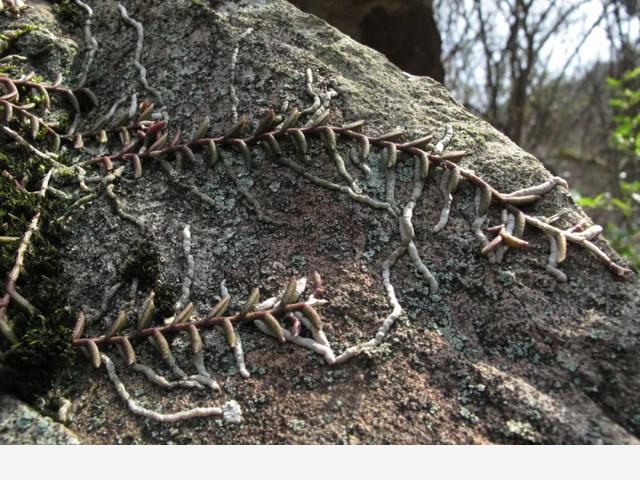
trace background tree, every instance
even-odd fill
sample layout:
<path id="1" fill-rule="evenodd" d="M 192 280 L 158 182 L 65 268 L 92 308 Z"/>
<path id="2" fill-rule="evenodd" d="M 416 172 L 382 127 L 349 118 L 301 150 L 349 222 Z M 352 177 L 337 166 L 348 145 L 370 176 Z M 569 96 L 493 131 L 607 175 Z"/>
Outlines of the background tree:
<path id="1" fill-rule="evenodd" d="M 446 84 L 459 100 L 510 136 L 513 140 L 536 153 L 548 153 L 548 136 L 563 137 L 566 132 L 548 127 L 557 118 L 559 125 L 571 124 L 586 113 L 579 109 L 571 109 L 574 116 L 571 120 L 557 115 L 559 103 L 566 92 L 567 81 L 581 83 L 582 90 L 571 95 L 573 102 L 578 101 L 575 97 L 584 91 L 585 83 L 597 83 L 597 88 L 588 92 L 589 97 L 607 98 L 603 82 L 605 75 L 616 76 L 629 69 L 637 59 L 637 18 L 638 8 L 636 2 L 620 0 L 505 0 L 494 2 L 483 0 L 438 0 L 435 5 L 437 19 L 442 35 Z M 586 51 L 597 34 L 601 36 L 604 31 L 608 40 L 607 51 L 609 71 L 603 73 L 596 62 L 601 52 Z M 563 59 L 559 58 L 558 51 L 569 44 L 575 48 Z M 590 59 L 589 65 L 584 65 L 585 58 Z M 541 152 L 538 146 L 542 144 L 545 148 Z"/>

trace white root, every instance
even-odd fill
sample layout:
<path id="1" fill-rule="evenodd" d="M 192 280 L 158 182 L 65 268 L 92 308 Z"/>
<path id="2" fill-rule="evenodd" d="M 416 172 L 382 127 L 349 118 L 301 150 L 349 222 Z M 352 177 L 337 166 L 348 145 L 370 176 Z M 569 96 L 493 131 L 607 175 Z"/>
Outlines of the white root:
<path id="1" fill-rule="evenodd" d="M 198 375 L 192 375 L 188 378 L 197 382 L 215 391 L 219 391 L 220 389 L 219 385 L 210 373 L 209 373 L 204 364 L 204 354 L 202 350 L 192 354 L 192 359 Z"/>
<path id="2" fill-rule="evenodd" d="M 383 282 L 389 301 L 393 308 L 391 313 L 387 316 L 376 334 L 371 340 L 348 348 L 336 358 L 335 363 L 338 364 L 343 363 L 357 355 L 368 348 L 379 346 L 390 329 L 397 319 L 401 315 L 403 310 L 396 297 L 394 288 L 390 281 L 390 270 L 398 259 L 406 252 L 406 246 L 402 245 L 393 251 L 383 264 Z"/>
<path id="3" fill-rule="evenodd" d="M 162 97 L 159 91 L 149 85 L 147 78 L 147 70 L 141 62 L 141 57 L 143 48 L 144 36 L 144 29 L 141 23 L 130 17 L 126 9 L 122 4 L 118 4 L 118 9 L 122 19 L 136 30 L 137 37 L 134 58 L 134 65 L 139 73 L 139 79 L 144 88 L 155 97 L 159 104 L 163 103 Z"/>
<path id="4" fill-rule="evenodd" d="M 144 221 L 134 215 L 127 213 L 124 209 L 124 204 L 115 193 L 113 183 L 109 183 L 106 187 L 104 192 L 107 198 L 109 198 L 113 204 L 116 214 L 122 218 L 132 223 L 141 229 L 145 229 Z"/>
<path id="5" fill-rule="evenodd" d="M 222 416 L 224 420 L 230 423 L 238 423 L 242 421 L 240 405 L 233 400 L 226 403 L 221 407 L 200 407 L 169 414 L 164 414 L 147 409 L 141 406 L 131 399 L 130 395 L 116 373 L 115 367 L 112 361 L 106 354 L 102 353 L 101 358 L 109 377 L 121 399 L 126 403 L 128 408 L 133 413 L 163 423 L 173 423 L 184 420 L 202 417 Z"/>
<path id="6" fill-rule="evenodd" d="M 331 89 L 329 91 L 322 93 L 316 93 L 313 87 L 313 75 L 312 71 L 309 67 L 305 72 L 306 82 L 306 92 L 313 100 L 312 105 L 302 110 L 301 114 L 311 114 L 311 116 L 305 125 L 307 127 L 316 125 L 324 117 L 329 113 L 330 102 L 332 98 L 336 96 L 338 93 Z"/>
<path id="7" fill-rule="evenodd" d="M 235 345 L 233 348 L 235 358 L 238 371 L 240 375 L 244 378 L 249 378 L 250 376 L 245 364 L 244 355 L 242 344 L 239 335 L 236 334 L 236 340 Z"/>
<path id="8" fill-rule="evenodd" d="M 361 154 L 356 147 L 352 147 L 349 153 L 349 157 L 352 163 L 359 169 L 368 177 L 371 173 L 371 169 L 361 158 Z"/>
<path id="9" fill-rule="evenodd" d="M 440 216 L 438 223 L 433 227 L 433 232 L 438 232 L 442 230 L 446 225 L 448 221 L 450 210 L 451 205 L 453 198 L 451 193 L 447 187 L 451 174 L 451 170 L 445 170 L 442 174 L 440 182 L 439 187 L 443 197 L 444 203 Z"/>
<path id="10" fill-rule="evenodd" d="M 546 234 L 549 240 L 550 246 L 550 253 L 547 264 L 546 269 L 558 282 L 563 283 L 567 282 L 567 277 L 565 273 L 558 269 L 558 255 L 559 251 L 557 242 L 556 237 L 550 234 Z"/>
<path id="11" fill-rule="evenodd" d="M 97 131 L 103 128 L 113 117 L 118 108 L 126 101 L 127 97 L 124 96 L 117 100 L 116 100 L 107 113 L 99 119 L 91 130 L 93 131 Z"/>
<path id="12" fill-rule="evenodd" d="M 508 214 L 506 210 L 503 210 L 502 215 L 502 221 L 505 226 L 505 231 L 510 235 L 514 234 L 515 224 L 515 216 L 512 214 Z M 508 247 L 503 241 L 497 248 L 495 252 L 495 259 L 496 263 L 501 263 L 507 250 L 508 250 Z"/>
<path id="13" fill-rule="evenodd" d="M 425 180 L 427 176 L 429 167 L 428 158 L 416 158 L 414 170 L 414 186 L 410 200 L 403 210 L 403 214 L 400 218 L 400 232 L 402 241 L 407 243 L 407 247 L 409 255 L 419 273 L 423 275 L 427 281 L 431 295 L 438 291 L 438 282 L 430 271 L 421 259 L 414 241 L 415 235 L 412 220 L 413 210 L 423 191 Z"/>
<path id="14" fill-rule="evenodd" d="M 443 150 L 448 146 L 452 138 L 453 134 L 453 126 L 449 123 L 445 128 L 445 134 L 441 140 L 437 143 L 434 149 L 434 153 L 438 155 L 442 154 Z"/>
<path id="15" fill-rule="evenodd" d="M 192 286 L 195 267 L 194 258 L 191 252 L 191 238 L 190 227 L 187 223 L 182 233 L 183 241 L 182 243 L 183 247 L 184 256 L 187 262 L 187 270 L 183 279 L 182 286 L 182 294 L 175 306 L 176 313 L 177 312 L 189 303 L 191 287 Z"/>
<path id="16" fill-rule="evenodd" d="M 91 28 L 92 23 L 93 11 L 87 4 L 80 0 L 75 0 L 75 3 L 80 7 L 84 9 L 87 15 L 84 27 L 84 39 L 87 49 L 86 59 L 83 66 L 79 82 L 76 88 L 82 88 L 86 83 L 87 77 L 93 63 L 98 47 L 98 43 L 95 37 L 93 36 Z"/>
<path id="17" fill-rule="evenodd" d="M 253 32 L 253 28 L 247 28 L 239 37 L 231 57 L 230 66 L 230 91 L 231 103 L 232 119 L 234 124 L 238 122 L 238 114 L 237 109 L 239 102 L 235 88 L 236 66 L 241 41 Z"/>
<path id="18" fill-rule="evenodd" d="M 307 94 L 311 97 L 313 101 L 312 105 L 302 110 L 301 114 L 306 114 L 313 113 L 319 109 L 321 105 L 321 101 L 319 96 L 315 92 L 313 86 L 313 73 L 311 68 L 307 68 L 305 73 L 306 83 L 305 85 Z"/>
<path id="19" fill-rule="evenodd" d="M 393 206 L 395 205 L 395 194 L 396 176 L 395 167 L 386 167 L 385 197 L 385 201 L 389 204 Z"/>
<path id="20" fill-rule="evenodd" d="M 504 196 L 505 198 L 514 197 L 524 196 L 531 195 L 541 195 L 548 192 L 554 188 L 558 185 L 568 188 L 568 185 L 566 181 L 560 177 L 555 176 L 549 180 L 541 184 L 529 187 L 514 191 Z"/>
<path id="21" fill-rule="evenodd" d="M 283 328 L 282 332 L 286 340 L 303 347 L 311 350 L 323 356 L 327 364 L 332 365 L 335 363 L 336 359 L 334 353 L 328 345 L 324 345 L 317 341 L 311 339 L 293 335 L 287 330 Z M 255 326 L 264 333 L 275 338 L 274 332 L 261 320 L 258 319 L 254 321 Z"/>
<path id="22" fill-rule="evenodd" d="M 186 375 L 183 379 L 172 381 L 168 380 L 167 378 L 159 374 L 153 369 L 145 364 L 136 363 L 131 366 L 133 370 L 143 374 L 150 382 L 162 388 L 170 390 L 176 388 L 189 388 L 202 389 L 203 387 L 199 382 L 186 379 Z"/>

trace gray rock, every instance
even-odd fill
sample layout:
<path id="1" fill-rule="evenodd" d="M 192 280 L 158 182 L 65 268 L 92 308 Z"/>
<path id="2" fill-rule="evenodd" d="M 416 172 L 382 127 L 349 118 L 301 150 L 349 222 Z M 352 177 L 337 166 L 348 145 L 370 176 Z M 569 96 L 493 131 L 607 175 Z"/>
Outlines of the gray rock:
<path id="1" fill-rule="evenodd" d="M 6 445 L 25 444 L 47 445 L 52 444 L 80 444 L 77 436 L 65 426 L 42 415 L 23 402 L 9 395 L 3 394 L 0 398 L 0 444 Z"/>

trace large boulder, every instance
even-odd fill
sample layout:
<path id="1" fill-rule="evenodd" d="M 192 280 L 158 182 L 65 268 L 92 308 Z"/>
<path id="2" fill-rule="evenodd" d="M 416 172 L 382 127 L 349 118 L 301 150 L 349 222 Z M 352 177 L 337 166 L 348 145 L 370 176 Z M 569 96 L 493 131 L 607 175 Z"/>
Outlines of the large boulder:
<path id="1" fill-rule="evenodd" d="M 101 336 L 121 310 L 133 317 L 153 289 L 159 306 L 171 312 L 175 302 L 185 307 L 184 286 L 198 318 L 216 302 L 223 280 L 236 312 L 252 288 L 260 285 L 263 298 L 280 293 L 291 279 L 321 273 L 329 305 L 322 309 L 324 331 L 335 354 L 372 338 L 392 311 L 390 285 L 403 311 L 382 343 L 339 365 L 326 365 L 320 355 L 289 342 L 280 345 L 249 322 L 238 327 L 250 379 L 242 378 L 221 329 L 202 329 L 206 365 L 223 392 L 173 390 L 168 393 L 146 382 L 140 373 L 128 373 L 114 346 L 101 348 L 112 360 L 133 401 L 153 410 L 170 411 L 237 401 L 242 410 L 242 423 L 200 419 L 168 426 L 135 416 L 115 390 L 103 368 L 95 369 L 81 356 L 57 379 L 55 389 L 72 401 L 69 424 L 83 442 L 286 443 L 637 443 L 640 426 L 639 294 L 635 278 L 620 279 L 589 250 L 570 242 L 562 268 L 568 282 L 548 273 L 549 239 L 529 223 L 525 231 L 526 249 L 509 248 L 501 263 L 490 262 L 472 228 L 476 187 L 470 171 L 504 193 L 547 182 L 552 177 L 539 162 L 486 123 L 462 108 L 436 80 L 405 74 L 382 55 L 284 1 L 123 1 L 132 22 L 123 20 L 116 1 L 87 1 L 93 8 L 91 32 L 99 44 L 85 83 L 101 101 L 97 110 L 84 115 L 79 131 L 93 125 L 123 98 L 118 111 L 128 110 L 131 95 L 154 102 L 158 118 L 169 118 L 171 136 L 179 129 L 190 139 L 207 116 L 214 136 L 229 131 L 234 116 L 246 116 L 254 129 L 269 108 L 285 116 L 292 108 L 307 109 L 316 93 L 322 109 L 328 103 L 331 126 L 365 120 L 364 132 L 372 138 L 401 127 L 406 141 L 433 133 L 435 145 L 451 124 L 453 135 L 444 152 L 467 151 L 459 163 L 467 174 L 454 192 L 448 224 L 434 233 L 444 201 L 440 186 L 443 162 L 435 159 L 413 212 L 414 246 L 439 285 L 436 293 L 406 254 L 399 257 L 385 283 L 382 274 L 407 234 L 393 208 L 375 208 L 346 191 L 349 185 L 381 203 L 388 199 L 390 148 L 373 139 L 367 173 L 350 160 L 358 144 L 339 134 L 335 151 L 326 137 L 309 134 L 306 160 L 287 142 L 281 141 L 281 158 L 250 144 L 250 163 L 237 147 L 220 146 L 221 161 L 209 169 L 197 150 L 194 162 L 184 150 L 181 159 L 144 160 L 140 179 L 128 167 L 114 189 L 118 201 L 103 195 L 71 212 L 63 258 L 63 281 L 73 311 L 82 310 L 90 321 L 85 335 Z M 564 229 L 588 220 L 559 181 L 557 186 L 522 210 L 540 223 L 559 213 L 555 226 Z M 394 205 L 403 210 L 414 193 L 416 155 L 398 153 Z M 80 46 L 68 82 L 76 82 L 86 65 L 85 33 L 75 22 L 61 24 Z M 117 151 L 111 144 L 101 145 L 86 139 L 84 149 L 70 152 L 73 159 L 88 160 Z M 191 371 L 187 335 L 168 338 L 177 362 Z M 135 341 L 138 360 L 162 371 L 162 362 L 148 342 Z M 494 201 L 484 227 L 502 223 L 502 207 Z M 137 42 L 148 85 L 144 87 L 134 61 Z M 339 152 L 355 184 L 339 171 L 333 151 Z M 624 265 L 602 238 L 592 244 Z M 88 176 L 101 174 L 100 166 L 88 164 Z M 136 21 L 145 29 L 143 42 L 136 32 Z"/>

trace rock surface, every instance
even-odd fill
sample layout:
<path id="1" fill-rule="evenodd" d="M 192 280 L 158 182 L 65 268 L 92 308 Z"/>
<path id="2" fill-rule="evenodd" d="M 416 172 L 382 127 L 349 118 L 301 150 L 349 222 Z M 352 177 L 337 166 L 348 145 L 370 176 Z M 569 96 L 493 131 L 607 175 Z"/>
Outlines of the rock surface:
<path id="1" fill-rule="evenodd" d="M 563 268 L 570 280 L 562 285 L 545 272 L 549 241 L 534 229 L 527 230 L 528 250 L 509 250 L 502 264 L 489 264 L 471 230 L 474 189 L 463 181 L 455 194 L 449 223 L 442 232 L 432 233 L 442 205 L 438 170 L 433 169 L 413 217 L 418 250 L 441 286 L 432 297 L 406 255 L 392 270 L 391 278 L 404 312 L 381 347 L 337 367 L 325 366 L 318 355 L 290 344 L 281 345 L 247 325 L 240 328 L 251 379 L 241 379 L 220 331 L 205 334 L 206 364 L 222 386 L 222 393 L 160 391 L 116 361 L 122 379 L 136 401 L 156 410 L 169 411 L 236 400 L 244 411 L 241 425 L 202 419 L 167 426 L 136 417 L 122 404 L 103 370 L 93 370 L 83 357 L 57 380 L 55 388 L 72 402 L 69 425 L 85 443 L 636 443 L 640 430 L 639 294 L 637 280 L 619 281 L 589 252 L 571 245 Z M 260 223 L 221 167 L 211 169 L 185 161 L 178 179 L 212 198 L 207 204 L 169 181 L 158 164 L 145 164 L 142 178 L 120 183 L 116 190 L 126 210 L 144 221 L 143 229 L 117 215 L 105 199 L 97 199 L 74 217 L 66 250 L 64 278 L 74 308 L 97 317 L 106 289 L 123 281 L 122 265 L 153 256 L 160 271 L 131 295 L 130 283 L 122 284 L 104 316 L 88 327 L 89 334 L 100 334 L 119 311 L 140 304 L 151 288 L 161 287 L 179 297 L 186 269 L 181 232 L 189 224 L 195 265 L 191 298 L 198 312 L 208 311 L 224 279 L 237 307 L 258 284 L 266 296 L 278 293 L 291 278 L 321 272 L 330 304 L 322 310 L 327 335 L 335 352 L 372 337 L 390 310 L 381 279 L 382 264 L 400 241 L 396 219 L 340 194 L 315 186 L 287 167 L 274 163 L 256 146 L 251 172 L 234 150 L 224 151 L 242 182 L 269 215 L 286 223 L 278 226 Z M 402 127 L 411 139 L 430 133 L 442 137 L 446 123 L 455 127 L 450 149 L 470 152 L 461 163 L 505 193 L 549 179 L 541 163 L 456 103 L 439 83 L 425 77 L 409 77 L 381 55 L 283 1 L 124 1 L 130 15 L 145 26 L 142 59 L 150 85 L 159 91 L 162 102 L 140 84 L 134 64 L 135 30 L 119 18 L 116 1 L 88 2 L 94 9 L 93 32 L 100 44 L 87 84 L 102 100 L 98 111 L 86 116 L 87 125 L 103 115 L 117 99 L 136 93 L 164 105 L 173 125 L 189 136 L 207 114 L 214 132 L 224 132 L 232 122 L 232 77 L 238 99 L 237 110 L 255 125 L 268 107 L 280 113 L 312 103 L 305 90 L 305 69 L 312 68 L 316 92 L 332 91 L 330 124 L 337 125 L 364 118 L 370 136 Z M 341 139 L 338 147 L 352 175 L 369 195 L 385 198 L 385 157 L 373 147 L 370 157 L 371 174 L 367 177 L 347 161 L 352 144 Z M 526 211 L 547 218 L 561 210 L 560 224 L 565 228 L 585 217 L 564 188 L 556 188 Z M 338 183 L 341 179 L 321 142 L 311 139 L 307 169 Z M 404 206 L 412 192 L 413 160 L 400 156 L 398 165 L 396 202 Z M 189 344 L 180 336 L 171 342 L 180 365 L 189 366 Z M 157 354 L 142 343 L 136 350 L 142 362 L 158 365 Z M 76 24 L 61 24 L 80 46 L 84 35 Z M 489 226 L 500 222 L 500 208 L 491 207 Z M 72 71 L 80 72 L 84 57 L 77 55 Z M 83 155 L 101 155 L 100 147 L 93 145 Z M 617 259 L 602 239 L 596 243 Z M 294 155 L 288 144 L 282 154 Z"/>
<path id="2" fill-rule="evenodd" d="M 75 434 L 63 425 L 43 416 L 29 406 L 19 400 L 8 395 L 0 395 L 0 445 L 33 444 L 41 445 L 78 444 L 78 439 Z"/>

